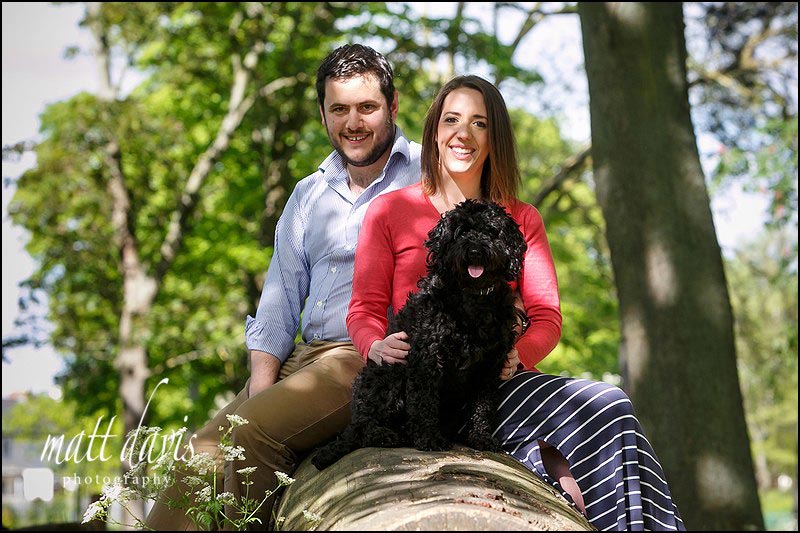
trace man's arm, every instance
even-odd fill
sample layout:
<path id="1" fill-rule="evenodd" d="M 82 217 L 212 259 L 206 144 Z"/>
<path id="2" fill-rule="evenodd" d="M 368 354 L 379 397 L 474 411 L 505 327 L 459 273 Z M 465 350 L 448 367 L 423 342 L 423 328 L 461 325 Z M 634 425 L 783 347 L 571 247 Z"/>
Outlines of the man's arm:
<path id="1" fill-rule="evenodd" d="M 261 392 L 276 382 L 281 364 L 280 360 L 273 355 L 266 352 L 251 349 L 250 354 L 251 376 L 250 378 L 248 396 L 252 397 Z"/>
<path id="2" fill-rule="evenodd" d="M 304 250 L 304 234 L 305 220 L 298 204 L 298 196 L 302 188 L 299 184 L 290 197 L 277 224 L 273 252 L 255 318 L 247 316 L 245 327 L 245 343 L 251 354 L 251 375 L 260 391 L 276 381 L 280 365 L 293 351 L 303 305 L 309 293 L 310 281 L 310 270 Z"/>

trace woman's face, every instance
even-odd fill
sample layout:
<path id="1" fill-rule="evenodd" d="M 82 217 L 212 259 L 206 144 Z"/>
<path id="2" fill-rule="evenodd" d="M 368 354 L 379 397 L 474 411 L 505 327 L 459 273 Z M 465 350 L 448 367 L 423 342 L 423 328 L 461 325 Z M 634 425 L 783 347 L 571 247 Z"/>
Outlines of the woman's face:
<path id="1" fill-rule="evenodd" d="M 484 163 L 489 154 L 489 126 L 487 112 L 483 96 L 478 90 L 467 88 L 460 88 L 453 91 L 445 97 L 442 113 L 438 122 L 436 142 L 439 152 L 440 173 L 444 176 L 448 176 L 457 181 L 470 180 L 480 180 Z"/>

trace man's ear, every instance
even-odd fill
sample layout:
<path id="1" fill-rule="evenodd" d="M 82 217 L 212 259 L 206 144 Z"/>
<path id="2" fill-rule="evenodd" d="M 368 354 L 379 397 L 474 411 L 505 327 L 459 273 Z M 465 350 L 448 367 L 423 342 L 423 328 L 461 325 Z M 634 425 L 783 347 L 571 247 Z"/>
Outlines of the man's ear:
<path id="1" fill-rule="evenodd" d="M 326 127 L 326 121 L 324 111 L 322 106 L 319 106 L 319 110 L 321 119 L 322 125 Z"/>
<path id="2" fill-rule="evenodd" d="M 395 90 L 390 108 L 390 112 L 393 120 L 395 120 L 397 116 L 399 106 L 398 103 L 399 99 L 399 95 L 397 91 Z"/>

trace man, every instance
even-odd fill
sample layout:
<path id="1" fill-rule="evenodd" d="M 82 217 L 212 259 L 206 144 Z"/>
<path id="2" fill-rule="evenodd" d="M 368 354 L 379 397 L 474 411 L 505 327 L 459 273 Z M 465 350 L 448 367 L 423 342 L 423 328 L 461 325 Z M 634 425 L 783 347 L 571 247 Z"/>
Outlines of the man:
<path id="1" fill-rule="evenodd" d="M 274 251 L 255 318 L 248 316 L 245 330 L 246 344 L 250 352 L 251 378 L 236 398 L 199 431 L 192 442 L 195 453 L 206 452 L 217 456 L 220 426 L 229 427 L 226 415 L 235 413 L 250 422 L 233 430 L 233 445 L 244 447 L 246 460 L 226 463 L 223 489 L 238 498 L 244 495 L 243 477 L 236 470 L 256 466 L 247 497 L 259 499 L 278 485 L 275 470 L 291 474 L 305 454 L 343 429 L 348 423 L 352 382 L 364 363 L 347 336 L 345 320 L 351 293 L 355 247 L 361 224 L 370 201 L 380 194 L 409 185 L 420 179 L 420 145 L 408 141 L 395 125 L 398 103 L 391 66 L 380 53 L 358 44 L 339 47 L 324 60 L 318 70 L 316 85 L 321 117 L 334 150 L 321 164 L 318 171 L 299 182 L 291 195 L 276 228 Z M 186 486 L 181 482 L 175 484 L 149 514 L 146 525 L 157 530 L 189 530 L 194 523 L 178 510 L 170 510 L 163 499 L 179 499 Z M 258 512 L 263 524 L 268 524 L 273 502 L 268 500 Z M 295 346 L 294 341 L 302 313 L 302 343 Z"/>

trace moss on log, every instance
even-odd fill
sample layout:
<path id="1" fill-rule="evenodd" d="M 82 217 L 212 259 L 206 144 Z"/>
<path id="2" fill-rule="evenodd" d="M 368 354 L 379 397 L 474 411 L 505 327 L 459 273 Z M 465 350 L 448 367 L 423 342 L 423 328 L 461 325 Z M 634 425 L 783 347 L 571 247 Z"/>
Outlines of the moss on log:
<path id="1" fill-rule="evenodd" d="M 501 454 L 478 452 L 461 446 L 447 452 L 426 452 L 405 448 L 366 448 L 355 451 L 320 473 L 308 460 L 304 461 L 294 474 L 296 482 L 287 488 L 277 509 L 276 516 L 284 517 L 280 530 L 310 530 L 315 526 L 304 518 L 303 511 L 307 510 L 323 518 L 316 525 L 316 530 L 373 530 L 392 531 L 415 530 L 508 530 L 569 531 L 593 529 L 586 519 L 566 502 L 560 494 L 511 457 Z"/>

